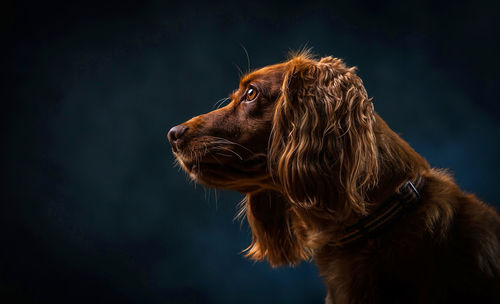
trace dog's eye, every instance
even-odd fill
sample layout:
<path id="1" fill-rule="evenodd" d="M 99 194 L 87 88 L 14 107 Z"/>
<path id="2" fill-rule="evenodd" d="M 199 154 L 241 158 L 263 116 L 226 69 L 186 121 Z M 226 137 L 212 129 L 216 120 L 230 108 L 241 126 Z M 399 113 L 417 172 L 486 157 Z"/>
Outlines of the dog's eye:
<path id="1" fill-rule="evenodd" d="M 257 90 L 253 89 L 255 88 L 250 88 L 247 92 L 246 97 L 247 101 L 251 101 L 255 99 L 257 95 Z"/>

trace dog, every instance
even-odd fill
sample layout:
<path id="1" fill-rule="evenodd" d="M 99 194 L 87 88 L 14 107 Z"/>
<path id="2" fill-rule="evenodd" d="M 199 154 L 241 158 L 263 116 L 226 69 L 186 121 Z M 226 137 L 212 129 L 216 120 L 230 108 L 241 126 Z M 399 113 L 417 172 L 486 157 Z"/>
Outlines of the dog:
<path id="1" fill-rule="evenodd" d="M 317 59 L 306 51 L 291 56 L 287 61 L 256 70 L 241 77 L 239 88 L 230 95 L 230 103 L 212 112 L 195 117 L 170 129 L 168 138 L 178 162 L 194 181 L 209 187 L 235 190 L 245 194 L 241 212 L 247 219 L 252 232 L 252 242 L 246 250 L 246 256 L 254 260 L 267 260 L 271 266 L 295 265 L 303 260 L 314 259 L 327 287 L 326 303 L 500 303 L 500 218 L 494 209 L 459 188 L 446 170 L 434 169 L 377 115 L 355 67 L 348 67 L 341 59 L 330 57 Z"/>

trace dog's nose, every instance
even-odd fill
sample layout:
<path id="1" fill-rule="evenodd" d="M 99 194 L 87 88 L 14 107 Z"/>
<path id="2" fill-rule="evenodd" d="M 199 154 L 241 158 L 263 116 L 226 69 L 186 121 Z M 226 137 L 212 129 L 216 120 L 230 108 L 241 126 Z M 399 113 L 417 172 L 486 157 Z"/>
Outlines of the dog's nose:
<path id="1" fill-rule="evenodd" d="M 168 133 L 168 139 L 175 153 L 178 149 L 178 144 L 180 139 L 183 135 L 188 129 L 189 128 L 183 125 L 177 125 L 170 129 Z"/>

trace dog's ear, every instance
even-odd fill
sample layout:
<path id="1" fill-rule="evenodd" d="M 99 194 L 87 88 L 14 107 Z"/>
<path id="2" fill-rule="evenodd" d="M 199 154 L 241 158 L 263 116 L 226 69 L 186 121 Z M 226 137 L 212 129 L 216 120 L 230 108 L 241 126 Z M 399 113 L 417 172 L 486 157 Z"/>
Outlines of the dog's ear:
<path id="1" fill-rule="evenodd" d="M 340 216 L 348 216 L 352 211 L 363 215 L 366 211 L 366 191 L 375 184 L 378 170 L 377 153 L 374 130 L 375 114 L 372 103 L 368 97 L 361 80 L 355 73 L 355 68 L 347 68 L 340 59 L 327 57 L 317 61 L 306 56 L 296 56 L 288 62 L 282 86 L 282 92 L 276 107 L 270 144 L 269 159 L 270 171 L 275 174 L 283 189 L 283 194 L 293 203 L 302 208 L 326 208 Z"/>
<path id="2" fill-rule="evenodd" d="M 246 250 L 246 256 L 255 260 L 263 260 L 267 258 L 270 265 L 274 267 L 284 265 L 294 265 L 301 261 L 309 257 L 307 250 L 303 247 L 296 234 L 292 225 L 292 215 L 291 206 L 282 195 L 273 191 L 267 190 L 247 195 L 245 204 L 247 219 L 252 231 L 252 243 Z"/>

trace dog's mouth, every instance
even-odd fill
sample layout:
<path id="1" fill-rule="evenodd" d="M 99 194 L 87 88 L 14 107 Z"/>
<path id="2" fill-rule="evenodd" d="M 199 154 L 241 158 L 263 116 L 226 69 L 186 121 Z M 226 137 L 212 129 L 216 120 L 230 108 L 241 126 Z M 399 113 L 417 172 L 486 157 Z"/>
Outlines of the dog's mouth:
<path id="1" fill-rule="evenodd" d="M 233 157 L 229 154 L 225 156 L 217 155 L 213 155 L 210 153 L 206 153 L 202 157 L 194 158 L 187 157 L 182 154 L 176 153 L 177 158 L 181 166 L 190 176 L 193 180 L 210 187 L 240 190 L 240 185 L 246 185 L 246 187 L 254 181 L 260 181 L 267 176 L 267 158 L 265 154 L 256 154 L 243 158 Z"/>
<path id="2" fill-rule="evenodd" d="M 244 159 L 236 159 L 230 156 L 224 156 L 224 157 L 207 154 L 199 159 L 192 159 L 181 156 L 183 155 L 176 154 L 177 157 L 183 166 L 183 167 L 188 173 L 197 174 L 202 174 L 210 172 L 218 172 L 237 171 L 248 172 L 265 170 L 267 165 L 267 160 L 265 154 L 254 155 Z"/>

